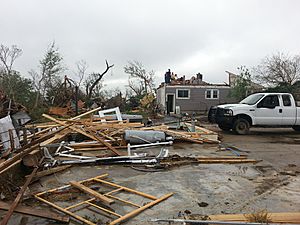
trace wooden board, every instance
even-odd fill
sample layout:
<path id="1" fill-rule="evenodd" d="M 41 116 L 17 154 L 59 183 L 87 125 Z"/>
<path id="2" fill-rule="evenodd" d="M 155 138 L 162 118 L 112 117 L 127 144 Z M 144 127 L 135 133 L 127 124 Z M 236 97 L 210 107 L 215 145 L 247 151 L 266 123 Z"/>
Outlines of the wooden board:
<path id="1" fill-rule="evenodd" d="M 300 222 L 300 212 L 285 212 L 283 213 L 270 213 L 270 218 L 273 224 L 274 223 L 286 223 L 299 224 Z M 245 216 L 245 214 L 226 214 L 222 215 L 211 215 L 209 216 L 211 220 L 226 221 L 241 221 L 246 222 L 247 220 Z M 246 216 L 248 215 L 250 214 L 246 214 Z"/>
<path id="2" fill-rule="evenodd" d="M 16 207 L 14 211 L 18 213 L 39 217 L 47 219 L 49 219 L 64 223 L 69 223 L 70 219 L 68 216 L 62 216 L 56 213 L 54 213 L 48 210 L 44 210 L 28 207 L 19 205 L 19 206 Z M 3 210 L 7 210 L 10 208 L 10 204 L 0 201 L 0 209 Z"/>
<path id="3" fill-rule="evenodd" d="M 38 172 L 36 174 L 34 178 L 33 179 L 34 181 L 39 179 L 39 178 L 59 172 L 71 167 L 71 165 L 67 165 L 63 166 L 59 166 L 54 168 L 52 168 Z M 28 176 L 27 174 L 26 179 Z"/>
<path id="4" fill-rule="evenodd" d="M 116 200 L 116 204 L 120 201 L 122 205 L 126 204 L 138 208 L 124 215 L 122 215 L 116 212 L 121 207 L 116 205 L 117 209 L 110 208 L 112 209 L 105 208 L 93 202 L 96 198 L 92 198 L 69 206 L 64 208 L 56 204 L 49 201 L 51 199 L 49 194 L 58 191 L 65 189 L 68 186 L 65 186 L 58 188 L 42 192 L 35 195 L 35 198 L 47 204 L 64 213 L 69 215 L 78 220 L 86 224 L 91 225 L 96 225 L 94 221 L 90 221 L 87 219 L 74 212 L 76 212 L 83 209 L 87 207 L 92 211 L 91 207 L 98 209 L 103 212 L 101 215 L 109 214 L 109 218 L 112 219 L 111 215 L 119 217 L 108 224 L 112 225 L 123 222 L 138 214 L 147 209 L 165 200 L 173 195 L 173 193 L 167 194 L 159 198 L 139 191 L 135 190 L 113 183 L 102 180 L 101 177 L 106 177 L 106 174 L 96 177 L 84 181 L 80 181 L 76 183 L 72 182 L 77 188 L 78 184 L 88 181 L 95 181 L 108 186 L 116 188 L 115 189 L 103 194 L 103 196 L 107 196 Z M 121 191 L 130 195 L 134 194 L 139 195 L 152 200 L 152 201 L 145 203 L 147 204 L 140 205 L 130 201 L 126 198 L 127 199 L 122 199 L 119 197 L 112 195 L 115 193 Z M 41 197 L 45 194 L 47 194 L 47 199 Z M 91 189 L 87 192 L 91 195 Z M 78 208 L 76 211 L 73 209 Z M 84 188 L 86 191 L 86 186 Z M 113 207 L 115 205 L 109 207 Z"/>
<path id="5" fill-rule="evenodd" d="M 78 128 L 73 125 L 69 126 L 69 129 L 73 130 L 93 140 L 95 140 L 101 143 L 106 146 L 117 155 L 124 155 L 117 150 L 110 144 L 98 136 L 94 135 L 92 131 L 87 128 L 85 128 L 86 131 L 85 131 L 80 128 Z M 66 122 L 60 121 L 46 114 L 43 114 L 42 116 L 59 124 L 62 126 L 66 126 Z M 89 132 L 86 132 L 87 130 Z"/>
<path id="6" fill-rule="evenodd" d="M 75 187 L 88 194 L 93 196 L 99 200 L 109 204 L 111 204 L 115 202 L 111 199 L 91 189 L 86 186 L 85 186 L 82 184 L 75 181 L 71 181 L 69 182 L 71 186 Z"/>

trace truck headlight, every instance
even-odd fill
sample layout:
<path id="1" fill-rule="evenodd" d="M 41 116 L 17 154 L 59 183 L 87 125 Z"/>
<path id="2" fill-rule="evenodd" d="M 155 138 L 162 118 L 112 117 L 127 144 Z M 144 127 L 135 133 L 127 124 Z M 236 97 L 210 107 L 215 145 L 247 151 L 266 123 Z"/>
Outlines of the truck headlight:
<path id="1" fill-rule="evenodd" d="M 226 109 L 224 113 L 224 116 L 233 116 L 233 111 L 230 109 Z"/>

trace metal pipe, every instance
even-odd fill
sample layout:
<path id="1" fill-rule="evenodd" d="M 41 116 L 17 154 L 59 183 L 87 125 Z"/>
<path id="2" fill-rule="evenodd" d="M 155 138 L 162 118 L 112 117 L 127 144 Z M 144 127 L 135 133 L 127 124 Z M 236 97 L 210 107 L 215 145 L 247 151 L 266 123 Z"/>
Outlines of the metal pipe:
<path id="1" fill-rule="evenodd" d="M 151 143 L 147 144 L 135 145 L 130 145 L 130 144 L 129 142 L 127 146 L 128 156 L 132 155 L 131 154 L 131 149 L 136 148 L 150 147 L 152 146 L 167 145 L 172 145 L 173 143 L 173 141 L 168 141 L 170 142 L 165 142 Z"/>
<path id="2" fill-rule="evenodd" d="M 99 158 L 95 157 L 84 156 L 74 155 L 61 153 L 57 153 L 58 156 L 65 157 L 75 158 L 82 159 L 92 159 L 96 160 Z"/>

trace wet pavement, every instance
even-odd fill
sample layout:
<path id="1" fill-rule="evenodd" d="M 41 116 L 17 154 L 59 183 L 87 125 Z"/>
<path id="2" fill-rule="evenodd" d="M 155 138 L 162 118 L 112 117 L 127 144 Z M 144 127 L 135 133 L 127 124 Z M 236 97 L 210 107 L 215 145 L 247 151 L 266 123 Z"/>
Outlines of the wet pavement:
<path id="1" fill-rule="evenodd" d="M 130 166 L 114 165 L 97 166 L 93 165 L 85 166 L 75 166 L 68 170 L 44 178 L 30 186 L 30 192 L 37 192 L 65 185 L 72 180 L 78 181 L 106 173 L 109 173 L 109 181 L 159 197 L 171 192 L 175 192 L 173 196 L 124 223 L 129 225 L 140 224 L 158 224 L 149 220 L 159 218 L 175 218 L 183 214 L 199 214 L 203 215 L 229 213 L 250 213 L 257 210 L 266 209 L 271 212 L 292 212 L 300 209 L 300 177 L 300 146 L 297 142 L 300 136 L 290 129 L 268 130 L 254 129 L 249 136 L 237 136 L 230 133 L 223 133 L 215 127 L 209 126 L 207 127 L 221 133 L 223 143 L 234 146 L 242 150 L 248 151 L 248 157 L 264 161 L 254 164 L 196 164 L 174 167 L 168 170 L 157 172 L 144 172 L 133 170 Z M 168 147 L 170 154 L 177 154 L 183 156 L 235 156 L 231 151 L 220 151 L 217 144 L 200 144 L 178 143 L 173 146 Z M 85 209 L 84 213 L 86 218 L 96 221 L 107 222 L 101 218 L 97 212 Z M 58 224 L 39 218 L 30 217 L 27 224 Z M 147 200 L 133 196 L 127 196 L 119 195 L 140 205 L 146 204 Z M 47 206 L 36 201 L 29 200 L 24 202 L 30 205 L 47 210 L 53 210 Z M 161 148 L 153 148 L 139 151 L 157 155 Z M 18 224 L 22 216 L 15 214 L 9 224 Z M 116 208 L 122 213 L 128 212 L 129 208 L 124 206 Z M 75 199 L 66 201 L 65 204 L 79 201 Z M 73 221 L 69 224 L 78 224 Z"/>

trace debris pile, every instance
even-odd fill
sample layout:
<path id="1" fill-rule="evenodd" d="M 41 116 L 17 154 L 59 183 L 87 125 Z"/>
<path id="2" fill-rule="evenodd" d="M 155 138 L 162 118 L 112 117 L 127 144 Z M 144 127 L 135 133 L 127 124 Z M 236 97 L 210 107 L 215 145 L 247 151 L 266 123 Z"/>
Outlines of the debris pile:
<path id="1" fill-rule="evenodd" d="M 0 172 L 1 176 L 12 168 L 21 163 L 31 170 L 30 174 L 25 177 L 26 179 L 12 204 L 3 203 L 1 208 L 9 210 L 0 225 L 6 225 L 14 211 L 67 222 L 68 218 L 54 213 L 47 216 L 37 210 L 22 206 L 18 206 L 28 186 L 42 177 L 68 169 L 73 165 L 88 164 L 108 165 L 117 164 L 129 165 L 134 169 L 142 171 L 151 172 L 174 168 L 182 165 L 198 163 L 256 163 L 257 160 L 248 159 L 245 155 L 214 157 L 185 157 L 177 155 L 171 155 L 166 146 L 184 142 L 197 144 L 212 143 L 219 144 L 217 133 L 197 126 L 193 123 L 181 122 L 168 126 L 163 124 L 157 125 L 129 121 L 138 118 L 129 116 L 125 120 L 118 107 L 105 110 L 97 108 L 69 119 L 55 118 L 47 114 L 42 115 L 48 122 L 36 124 L 26 125 L 27 130 L 23 131 L 23 135 L 18 137 L 21 146 L 10 146 L 11 151 L 9 155 L 2 156 L 2 162 L 0 166 Z M 107 174 L 105 174 L 82 181 L 71 181 L 68 185 L 39 193 L 34 195 L 35 198 L 69 216 L 86 224 L 108 223 L 113 225 L 124 221 L 170 197 L 173 193 L 166 194 L 160 190 L 162 197 L 156 197 L 106 180 Z M 101 211 L 101 218 L 86 218 L 74 212 L 87 207 L 91 207 Z M 122 197 L 124 193 L 134 194 L 149 200 L 147 202 L 139 200 L 139 204 L 126 198 Z M 123 211 L 118 213 L 118 207 L 114 208 L 116 203 L 126 204 L 136 209 L 124 213 Z M 157 155 L 151 155 L 147 149 L 156 146 L 162 148 Z M 61 196 L 65 193 L 74 193 L 78 193 L 62 200 L 54 196 Z M 90 198 L 83 197 L 79 192 L 92 197 Z M 78 202 L 72 205 L 66 206 L 66 203 L 74 203 L 73 200 Z M 145 152 L 137 154 L 137 150 Z M 123 193 L 116 197 L 117 193 Z"/>

